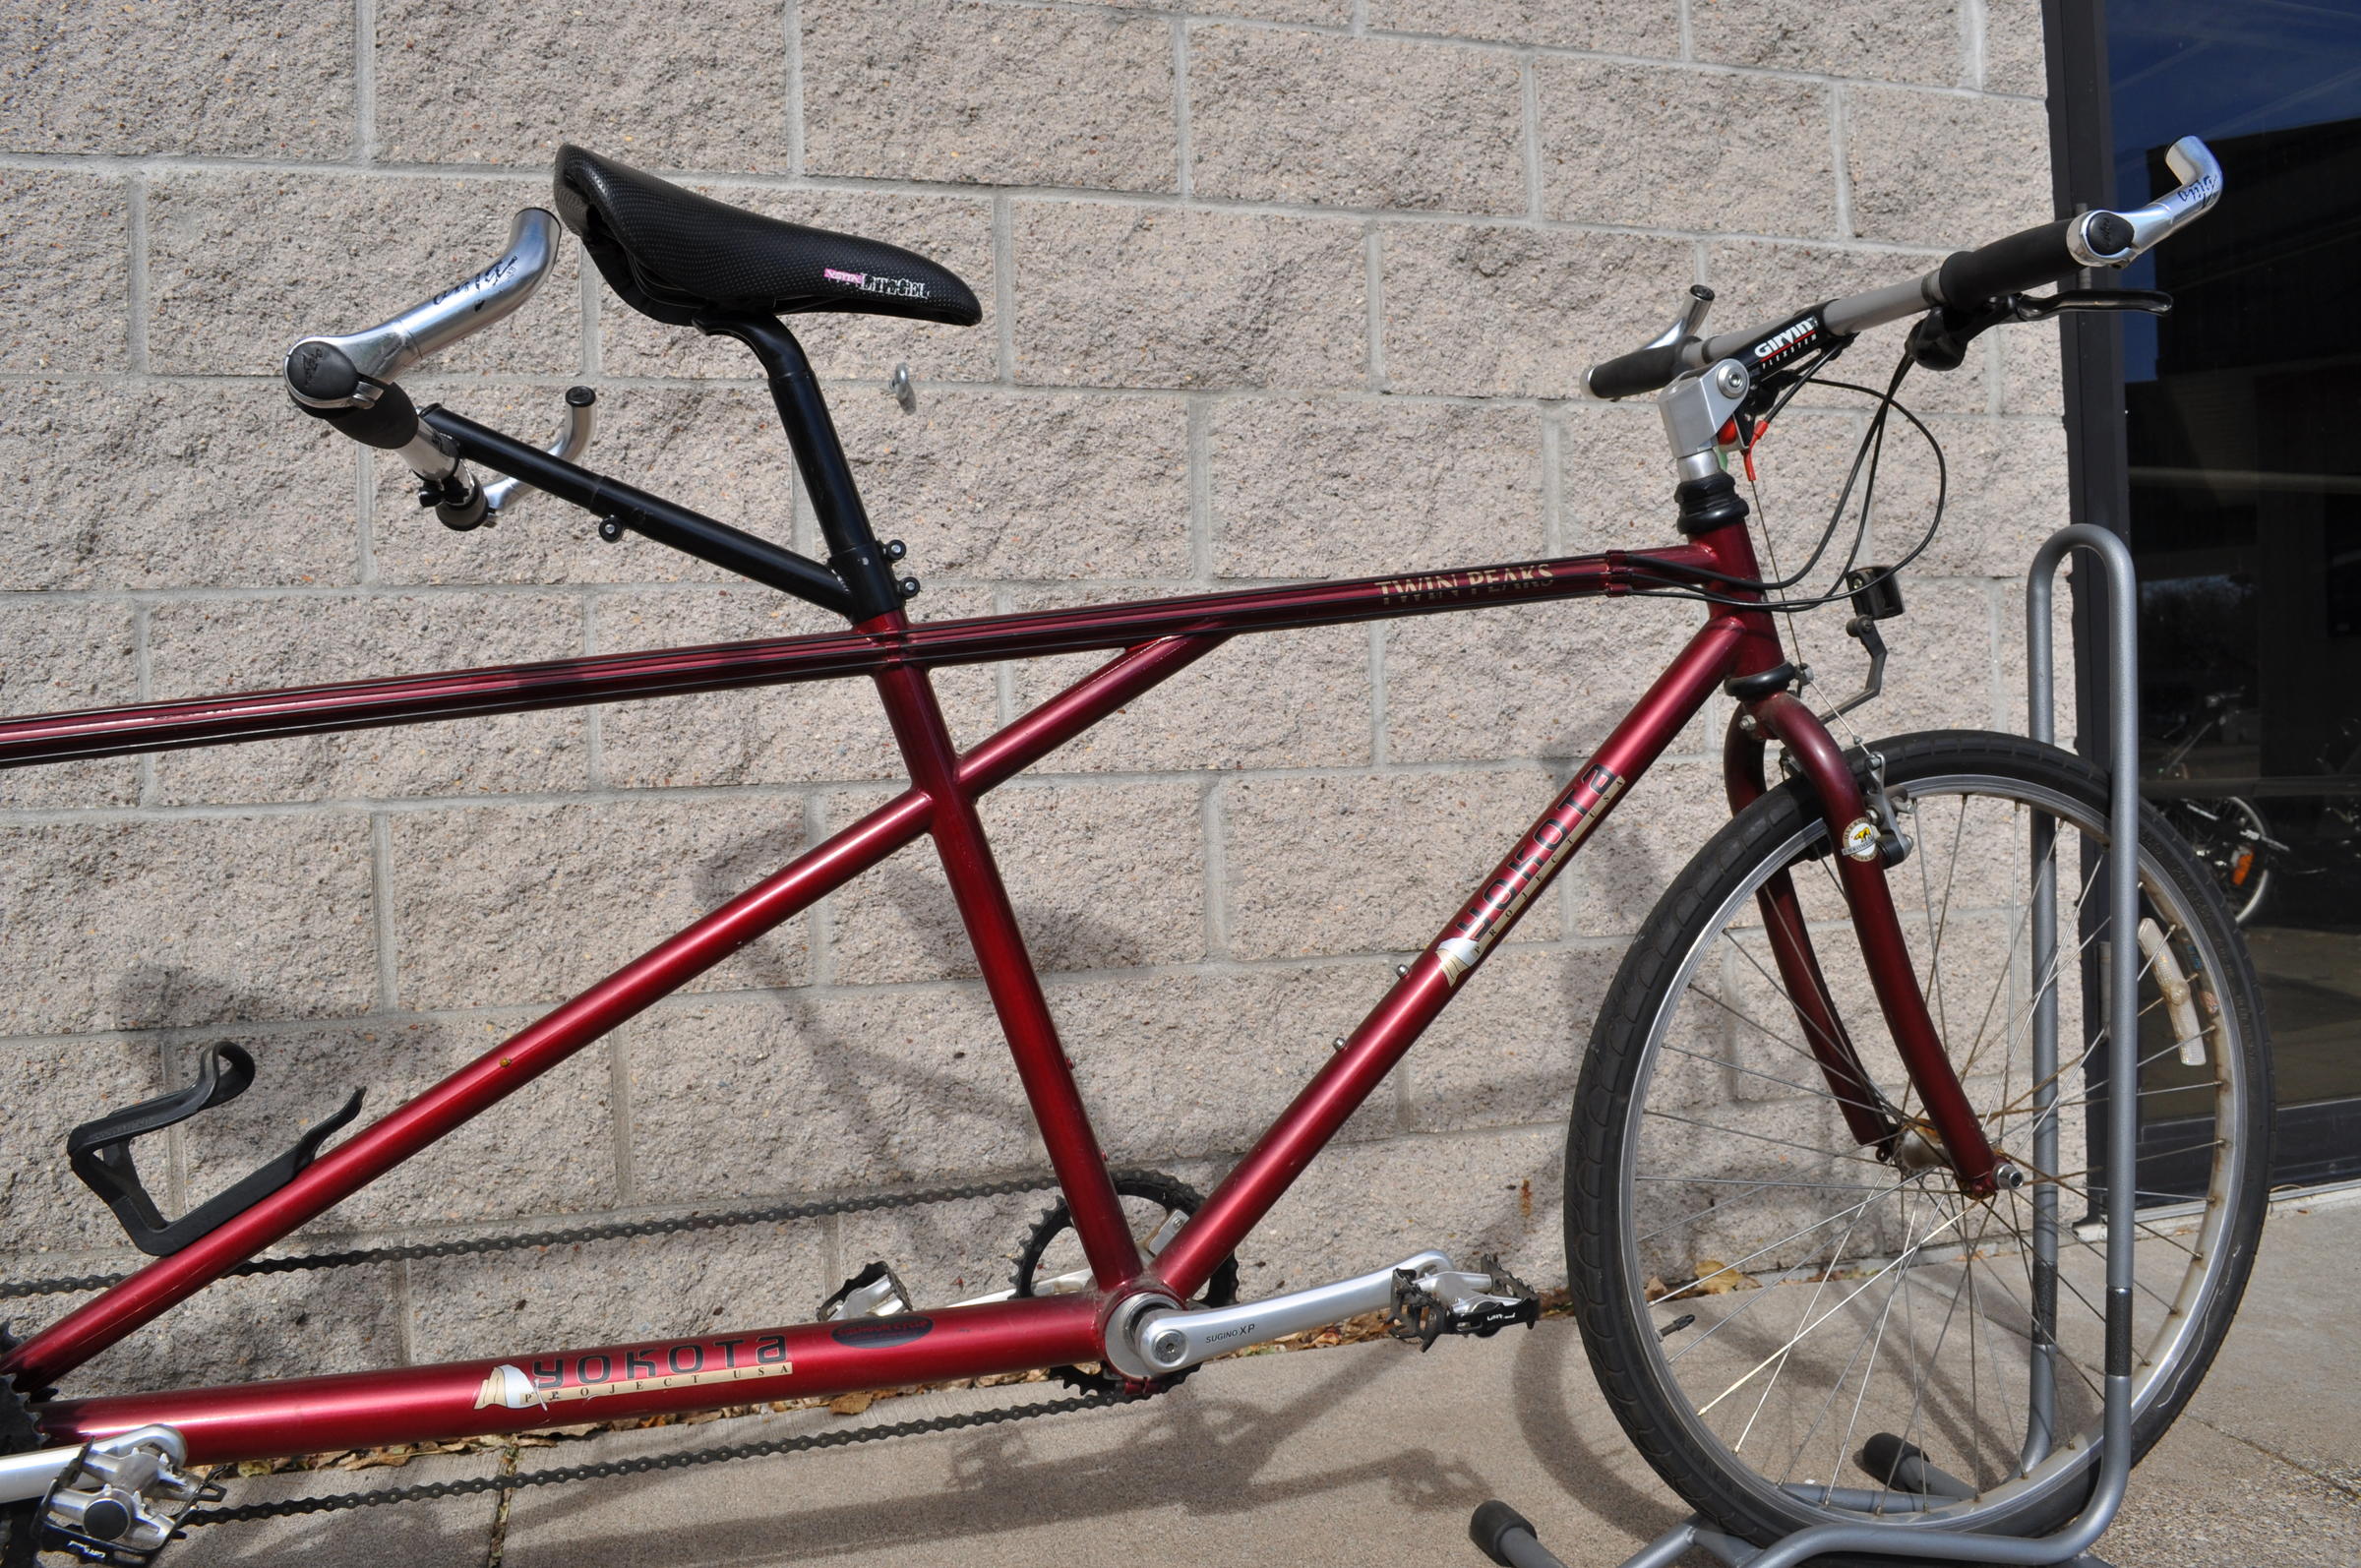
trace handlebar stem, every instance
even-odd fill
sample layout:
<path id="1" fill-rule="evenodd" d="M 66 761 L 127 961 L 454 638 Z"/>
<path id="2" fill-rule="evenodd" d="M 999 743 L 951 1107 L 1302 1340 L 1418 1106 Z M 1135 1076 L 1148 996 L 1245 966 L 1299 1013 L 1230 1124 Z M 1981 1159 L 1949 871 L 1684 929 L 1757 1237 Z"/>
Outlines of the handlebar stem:
<path id="1" fill-rule="evenodd" d="M 1686 459 L 1716 453 L 1720 433 L 1742 405 L 1753 381 L 1745 366 L 1733 357 L 1682 376 L 1665 388 L 1657 398 L 1660 415 L 1676 466 Z M 1685 466 L 1680 466 L 1682 478 L 1698 477 Z"/>

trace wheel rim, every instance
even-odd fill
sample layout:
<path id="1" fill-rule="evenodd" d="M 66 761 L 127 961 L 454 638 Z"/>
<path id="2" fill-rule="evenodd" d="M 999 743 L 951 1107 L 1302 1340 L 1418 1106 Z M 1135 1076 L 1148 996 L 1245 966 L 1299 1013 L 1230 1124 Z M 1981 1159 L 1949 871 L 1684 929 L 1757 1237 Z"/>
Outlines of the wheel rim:
<path id="1" fill-rule="evenodd" d="M 1791 869 L 1799 896 L 1817 881 L 1828 895 L 1804 911 L 1833 994 L 1874 1081 L 1911 1111 L 1875 1011 L 1846 995 L 1860 962 L 1824 865 L 1797 859 L 1826 836 L 1813 820 L 1763 855 L 1698 932 L 1651 1019 L 1620 1144 L 1618 1284 L 1629 1320 L 1646 1326 L 1642 1362 L 1690 1438 L 1727 1476 L 1777 1511 L 1859 1520 L 1829 1488 L 1867 1489 L 1872 1506 L 1897 1507 L 1906 1499 L 1847 1464 L 1872 1431 L 1896 1431 L 1974 1487 L 1974 1495 L 1909 1517 L 1954 1528 L 1995 1524 L 2072 1484 L 2097 1435 L 2101 1247 L 2071 1225 L 2090 1201 L 2080 1132 L 2089 1110 L 2074 973 L 2059 987 L 2061 1170 L 2041 1173 L 2023 1159 L 2037 1108 L 2023 1104 L 2031 1082 L 2004 1056 L 1997 1092 L 1983 1051 L 1997 1010 L 2009 1052 L 2024 1052 L 2034 974 L 2022 899 L 1993 908 L 1954 902 L 1959 870 L 1980 842 L 2014 843 L 2023 874 L 2033 817 L 2057 818 L 2059 966 L 2106 933 L 2080 934 L 2080 906 L 2094 894 L 2066 850 L 2080 831 L 2105 842 L 2102 814 L 2067 795 L 2021 779 L 1963 772 L 1918 779 L 1891 790 L 1922 878 L 1904 920 L 1931 1009 L 1994 1142 L 2034 1173 L 2028 1187 L 1979 1205 L 1949 1187 L 1947 1170 L 1904 1176 L 1849 1141 L 1817 1065 L 1791 1037 L 1775 1053 L 1771 1038 L 1801 1033 L 1769 965 L 1754 895 L 1779 869 Z M 2151 1065 L 2150 1015 L 2186 1019 L 2161 993 L 2173 966 L 2192 982 L 2208 1043 L 2200 1083 L 2151 1092 L 2209 1099 L 2214 1136 L 2206 1203 L 2191 1235 L 2140 1234 L 2135 1416 L 2149 1409 L 2203 1343 L 2198 1324 L 2229 1267 L 2220 1238 L 2238 1204 L 2248 1076 L 2236 1009 L 2218 1007 L 2221 955 L 2188 896 L 2144 850 L 2143 909 L 2169 940 L 2142 965 L 2143 1055 Z M 2028 1467 L 2024 1438 L 2028 1350 L 2032 1196 L 2045 1186 L 2060 1200 L 2058 1435 L 2053 1451 Z M 1817 1139 L 1759 1110 L 1715 1110 L 1689 1092 L 1709 1069 L 1731 1105 L 1821 1099 Z M 1944 945 L 1965 935 L 1988 949 L 1996 915 L 2012 939 L 1983 956 L 1997 1001 L 1963 991 Z M 1940 869 L 1945 802 L 1958 803 L 1954 846 Z M 1686 1246 L 1686 1274 L 1659 1272 Z M 1911 876 L 1907 865 L 1893 874 L 1899 900 Z M 2156 1037 L 2178 1057 L 2171 1025 Z M 1979 1008 L 1985 1027 L 1961 1027 Z"/>

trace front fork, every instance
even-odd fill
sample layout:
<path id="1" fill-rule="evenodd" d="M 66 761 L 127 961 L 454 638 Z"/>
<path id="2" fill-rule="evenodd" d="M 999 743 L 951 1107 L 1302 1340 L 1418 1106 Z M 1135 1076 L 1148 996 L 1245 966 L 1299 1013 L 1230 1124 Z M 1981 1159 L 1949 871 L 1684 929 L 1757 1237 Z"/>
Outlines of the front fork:
<path id="1" fill-rule="evenodd" d="M 1784 691 L 1746 705 L 1733 718 L 1725 743 L 1725 782 L 1733 814 L 1765 794 L 1764 739 L 1778 740 L 1813 792 L 1830 834 L 1831 852 L 1881 1013 L 1937 1139 L 1967 1191 L 1980 1196 L 1996 1190 L 2000 1164 L 1967 1097 L 1927 1009 L 1888 885 L 1881 845 L 1885 836 L 1840 748 L 1807 705 Z M 1758 889 L 1757 898 L 1780 978 L 1854 1140 L 1898 1164 L 1905 1160 L 1908 1129 L 1871 1081 L 1834 1004 L 1787 871 L 1781 869 Z"/>

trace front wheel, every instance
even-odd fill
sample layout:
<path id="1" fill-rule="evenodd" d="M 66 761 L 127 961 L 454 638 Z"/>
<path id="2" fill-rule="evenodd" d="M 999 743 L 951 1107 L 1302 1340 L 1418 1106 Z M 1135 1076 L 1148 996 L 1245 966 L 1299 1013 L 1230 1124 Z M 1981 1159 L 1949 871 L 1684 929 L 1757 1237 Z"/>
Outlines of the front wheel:
<path id="1" fill-rule="evenodd" d="M 1931 1014 L 1991 1143 L 2029 1178 L 2023 1187 L 1979 1198 L 1906 1136 L 1895 1159 L 1854 1141 L 1769 948 L 1763 891 L 1786 873 L 1825 979 L 1825 998 L 1891 1116 L 1911 1126 L 1915 1099 L 1874 1000 L 1829 857 L 1828 834 L 1800 782 L 1771 792 L 1723 828 L 1666 891 L 1628 951 L 1596 1024 L 1568 1138 L 1566 1223 L 1571 1283 L 1589 1357 L 1622 1425 L 1668 1484 L 1708 1517 L 1762 1543 L 1819 1523 L 1914 1523 L 2026 1537 L 2057 1529 L 2089 1497 L 2100 1421 L 2106 1247 L 2096 1145 L 2104 1009 L 2085 1028 L 2080 957 L 2113 939 L 2091 846 L 2107 841 L 2107 782 L 2072 754 L 2005 735 L 1948 731 L 1877 743 L 1889 795 L 1912 850 L 1888 874 Z M 2149 810 L 2140 846 L 2143 1121 L 2180 1148 L 2170 1196 L 2193 1200 L 2137 1235 L 2135 1439 L 2140 1452 L 2161 1435 L 2205 1373 L 2240 1297 L 2263 1224 L 2270 1103 L 2263 1019 L 2251 967 L 2215 880 Z M 2056 943 L 2034 952 L 2029 892 L 2037 844 L 2057 872 Z M 2033 999 L 2045 977 L 2057 977 L 2058 1061 L 2034 1063 Z M 1949 1479 L 1895 1487 L 1895 1438 Z"/>

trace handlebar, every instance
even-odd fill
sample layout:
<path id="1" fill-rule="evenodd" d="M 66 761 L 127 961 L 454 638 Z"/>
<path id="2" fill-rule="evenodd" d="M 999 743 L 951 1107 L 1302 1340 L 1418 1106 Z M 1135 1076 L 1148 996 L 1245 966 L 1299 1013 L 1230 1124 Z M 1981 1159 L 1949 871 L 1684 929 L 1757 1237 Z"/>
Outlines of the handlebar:
<path id="1" fill-rule="evenodd" d="M 299 341 L 287 355 L 286 375 L 297 400 L 313 407 L 347 407 L 372 400 L 360 394 L 359 381 L 388 385 L 429 355 L 510 316 L 529 299 L 555 268 L 561 231 L 557 217 L 542 209 L 524 209 L 515 215 L 507 251 L 481 271 L 367 331 L 338 336 L 310 336 Z"/>
<path id="2" fill-rule="evenodd" d="M 2122 212 L 2096 210 L 2026 230 L 1971 251 L 1959 251 L 1920 277 L 1825 303 L 1777 322 L 1708 339 L 1695 335 L 1703 313 L 1693 304 L 1667 332 L 1649 345 L 1592 366 L 1584 380 L 1594 396 L 1611 399 L 1658 391 L 1685 372 L 1736 356 L 1752 372 L 1776 367 L 1807 351 L 1932 309 L 1973 312 L 2006 295 L 2063 279 L 2085 268 L 2123 268 L 2213 207 L 2223 189 L 2220 165 L 2200 138 L 2184 136 L 2167 151 L 2166 163 L 2181 185 L 2145 207 Z"/>
<path id="3" fill-rule="evenodd" d="M 555 268 L 562 232 L 558 219 L 547 211 L 530 207 L 515 214 L 506 252 L 480 271 L 367 331 L 348 334 L 306 336 L 289 350 L 283 371 L 295 404 L 362 444 L 397 452 L 425 485 L 421 498 L 451 528 L 469 529 L 491 519 L 520 487 L 514 478 L 483 486 L 465 473 L 450 441 L 425 426 L 396 379 L 425 358 L 512 315 L 531 298 Z M 568 418 L 550 452 L 569 460 L 585 447 L 593 428 L 593 393 L 576 387 L 567 392 Z"/>

